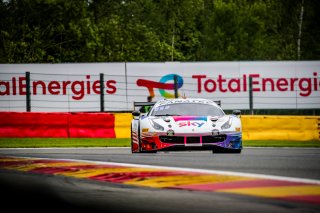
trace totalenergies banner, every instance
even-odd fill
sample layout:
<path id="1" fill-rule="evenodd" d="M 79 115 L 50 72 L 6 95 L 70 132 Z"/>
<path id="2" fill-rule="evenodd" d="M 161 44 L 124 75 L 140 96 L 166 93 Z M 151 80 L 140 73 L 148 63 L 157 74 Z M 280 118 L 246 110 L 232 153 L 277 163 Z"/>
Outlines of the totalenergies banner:
<path id="1" fill-rule="evenodd" d="M 31 111 L 38 112 L 62 112 L 85 111 L 100 111 L 100 87 L 99 74 L 104 73 L 104 90 L 106 110 L 123 110 L 127 108 L 126 97 L 125 64 L 123 63 L 77 63 L 75 64 L 12 64 L 0 65 L 0 111 L 26 111 L 26 81 L 25 72 L 30 72 Z"/>
<path id="2" fill-rule="evenodd" d="M 147 96 L 154 96 L 154 101 L 161 99 L 174 97 L 174 79 L 176 75 L 179 97 L 197 97 L 215 100 L 221 100 L 223 109 L 249 109 L 249 78 L 252 77 L 253 103 L 254 109 L 315 109 L 320 108 L 320 61 L 304 61 L 298 62 L 292 61 L 272 62 L 206 62 L 184 63 L 177 62 L 155 63 L 111 63 L 57 64 L 6 64 L 0 65 L 0 111 L 26 111 L 26 82 L 25 73 L 30 71 L 30 82 L 31 104 L 32 111 L 58 111 L 62 112 L 83 111 L 100 111 L 100 86 L 99 73 L 104 74 L 103 90 L 104 96 L 105 111 L 124 111 L 133 110 L 133 101 L 146 101 Z"/>

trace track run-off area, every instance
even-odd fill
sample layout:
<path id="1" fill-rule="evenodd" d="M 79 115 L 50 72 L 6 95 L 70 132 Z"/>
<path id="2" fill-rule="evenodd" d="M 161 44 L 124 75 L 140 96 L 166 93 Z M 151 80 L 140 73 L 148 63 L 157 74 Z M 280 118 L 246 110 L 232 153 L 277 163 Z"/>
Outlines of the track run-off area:
<path id="1" fill-rule="evenodd" d="M 64 208 L 73 210 L 84 209 L 101 212 L 204 212 L 320 212 L 320 149 L 314 148 L 244 148 L 242 154 L 213 154 L 209 151 L 177 152 L 159 152 L 155 154 L 131 154 L 130 148 L 20 148 L 18 149 L 0 149 L 0 183 L 7 195 L 7 199 L 15 199 L 23 203 L 25 209 L 30 208 L 35 212 L 44 210 L 33 205 L 29 206 L 30 200 L 39 199 L 41 204 L 48 205 L 53 201 L 58 209 Z M 15 206 L 9 205 L 5 206 L 14 210 Z"/>

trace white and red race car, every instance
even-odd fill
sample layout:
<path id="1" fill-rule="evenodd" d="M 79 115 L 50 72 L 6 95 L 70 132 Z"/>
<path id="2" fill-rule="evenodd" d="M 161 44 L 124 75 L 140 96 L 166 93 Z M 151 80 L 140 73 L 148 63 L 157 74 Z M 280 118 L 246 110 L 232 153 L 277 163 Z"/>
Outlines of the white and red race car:
<path id="1" fill-rule="evenodd" d="M 133 118 L 131 125 L 131 147 L 132 153 L 136 153 L 147 152 L 154 153 L 158 151 L 183 150 L 212 150 L 213 153 L 241 153 L 242 147 L 242 129 L 240 115 L 240 110 L 234 110 L 231 115 L 226 115 L 219 105 L 222 102 L 203 99 L 188 98 L 186 99 L 166 99 L 155 102 L 134 102 L 134 107 L 143 106 L 151 106 L 151 108 L 146 114 L 139 111 L 132 111 Z"/>

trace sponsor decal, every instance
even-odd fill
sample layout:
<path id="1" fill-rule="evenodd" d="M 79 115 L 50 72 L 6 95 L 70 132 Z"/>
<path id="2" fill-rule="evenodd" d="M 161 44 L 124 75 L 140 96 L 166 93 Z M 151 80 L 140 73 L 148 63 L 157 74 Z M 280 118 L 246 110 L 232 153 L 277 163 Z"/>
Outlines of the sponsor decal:
<path id="1" fill-rule="evenodd" d="M 170 129 L 167 131 L 167 135 L 169 136 L 173 136 L 174 134 L 174 130 Z"/>
<path id="2" fill-rule="evenodd" d="M 219 135 L 219 130 L 217 129 L 213 129 L 212 132 L 213 137 L 214 136 Z"/>
<path id="3" fill-rule="evenodd" d="M 192 126 L 201 128 L 205 123 L 207 121 L 207 117 L 205 116 L 173 116 L 173 118 L 177 123 L 179 126 L 180 127 Z M 205 122 L 201 122 L 201 121 L 205 121 Z"/>
<path id="4" fill-rule="evenodd" d="M 298 94 L 303 97 L 311 96 L 312 91 L 318 91 L 318 86 L 320 83 L 318 80 L 318 72 L 313 73 L 314 78 L 295 78 L 297 77 L 289 78 L 265 78 L 260 76 L 260 74 L 251 74 L 247 75 L 245 74 L 240 78 L 227 78 L 222 75 L 218 75 L 218 78 L 208 78 L 207 75 L 192 75 L 192 78 L 196 80 L 197 88 L 197 93 L 208 92 L 206 93 L 220 92 L 224 93 L 229 92 L 234 93 L 241 92 L 245 92 L 249 90 L 249 77 L 252 77 L 252 88 L 253 92 L 279 92 L 296 91 L 298 87 L 299 92 Z"/>
<path id="5" fill-rule="evenodd" d="M 31 95 L 68 95 L 71 91 L 73 100 L 82 100 L 86 95 L 95 94 L 100 94 L 100 80 L 92 81 L 90 75 L 86 75 L 86 79 L 76 80 L 72 80 L 60 81 L 54 80 L 50 81 L 44 80 L 31 80 L 30 84 L 31 88 Z M 12 96 L 21 95 L 26 95 L 26 77 L 13 77 L 8 81 L 0 80 L 0 96 L 7 96 L 14 95 Z M 117 89 L 115 80 L 106 80 L 104 86 L 106 94 L 112 94 L 116 93 Z"/>
<path id="6" fill-rule="evenodd" d="M 202 121 L 207 121 L 207 117 L 205 116 L 173 116 L 173 118 L 176 122 L 181 121 L 199 121 L 204 120 Z"/>
<path id="7" fill-rule="evenodd" d="M 179 127 L 192 126 L 199 127 L 199 128 L 205 124 L 205 122 L 188 121 L 181 121 L 183 122 L 178 122 Z"/>
<path id="8" fill-rule="evenodd" d="M 263 77 L 259 74 L 243 74 L 242 77 L 236 78 L 227 78 L 219 74 L 217 78 L 211 78 L 206 75 L 198 74 L 190 76 L 195 80 L 196 89 L 197 93 L 215 93 L 213 92 L 232 93 L 245 92 L 249 91 L 249 77 L 252 77 L 252 86 L 253 92 L 286 92 L 290 91 L 293 92 L 298 89 L 299 91 L 298 95 L 302 97 L 307 97 L 311 95 L 313 91 L 318 91 L 318 87 L 320 86 L 320 82 L 318 80 L 318 72 L 313 72 L 313 78 L 298 78 L 294 77 L 290 78 L 275 78 Z M 174 74 L 170 74 L 162 77 L 159 82 L 149 80 L 141 79 L 136 80 L 138 86 L 146 87 L 149 91 L 149 95 L 154 97 L 155 95 L 154 89 L 159 89 L 159 93 L 165 98 L 174 98 L 174 94 L 168 92 L 165 90 L 174 90 L 174 76 L 177 76 L 178 82 L 178 89 L 182 88 L 183 84 L 183 79 L 180 75 Z M 170 81 L 173 83 L 166 83 Z"/>
<path id="9" fill-rule="evenodd" d="M 175 95 L 166 91 L 167 90 L 174 90 L 174 77 L 177 76 L 177 81 L 178 89 L 182 87 L 183 85 L 183 79 L 180 75 L 174 74 L 169 74 L 164 76 L 160 79 L 160 82 L 153 81 L 149 80 L 142 79 L 138 79 L 136 83 L 137 83 L 138 86 L 146 87 L 148 89 L 149 93 L 150 96 L 154 97 L 155 95 L 154 90 L 155 88 L 159 89 L 160 95 L 166 98 L 173 98 L 176 96 Z M 173 83 L 168 83 L 166 82 L 170 81 Z M 177 95 L 180 96 L 180 94 Z"/>

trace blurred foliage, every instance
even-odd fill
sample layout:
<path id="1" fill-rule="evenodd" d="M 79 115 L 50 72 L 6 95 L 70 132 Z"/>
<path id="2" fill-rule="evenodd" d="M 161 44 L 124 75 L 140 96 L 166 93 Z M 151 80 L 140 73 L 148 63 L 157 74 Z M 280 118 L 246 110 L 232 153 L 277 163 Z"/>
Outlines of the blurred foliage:
<path id="1" fill-rule="evenodd" d="M 299 32 L 299 21 L 302 3 L 304 11 L 302 26 L 301 49 L 301 60 L 320 60 L 320 54 L 320 1 L 312 0 L 244 0 L 240 1 L 232 0 L 96 0 L 0 0 L 0 63 L 50 63 L 73 62 L 110 62 L 137 61 L 141 62 L 174 61 L 212 61 L 255 60 L 298 60 L 297 43 Z"/>

